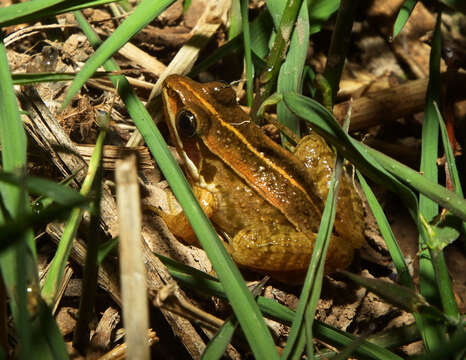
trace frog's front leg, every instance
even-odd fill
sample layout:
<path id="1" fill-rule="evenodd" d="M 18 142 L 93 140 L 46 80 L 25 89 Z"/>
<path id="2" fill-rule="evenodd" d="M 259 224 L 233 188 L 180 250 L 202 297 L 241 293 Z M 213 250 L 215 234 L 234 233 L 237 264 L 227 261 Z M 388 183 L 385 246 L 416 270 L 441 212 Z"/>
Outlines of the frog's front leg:
<path id="1" fill-rule="evenodd" d="M 293 280 L 294 276 L 303 274 L 308 267 L 316 238 L 316 233 L 299 232 L 290 225 L 274 223 L 273 220 L 261 224 L 244 228 L 231 239 L 229 249 L 235 262 L 242 266 L 255 270 L 268 273 L 280 280 Z M 351 243 L 336 235 L 332 235 L 328 250 L 325 268 L 327 272 L 346 267 L 351 263 L 353 255 L 353 248 Z M 303 281 L 302 278 L 294 278 L 295 282 Z"/>
<path id="2" fill-rule="evenodd" d="M 168 191 L 167 196 L 168 207 L 167 211 L 159 210 L 161 209 L 154 210 L 165 222 L 172 233 L 178 238 L 182 240 L 185 244 L 200 247 L 199 242 L 184 212 L 174 197 L 173 193 L 169 192 Z M 217 203 L 214 195 L 209 191 L 199 186 L 195 185 L 192 188 L 195 196 L 205 214 L 210 218 L 217 208 Z"/>

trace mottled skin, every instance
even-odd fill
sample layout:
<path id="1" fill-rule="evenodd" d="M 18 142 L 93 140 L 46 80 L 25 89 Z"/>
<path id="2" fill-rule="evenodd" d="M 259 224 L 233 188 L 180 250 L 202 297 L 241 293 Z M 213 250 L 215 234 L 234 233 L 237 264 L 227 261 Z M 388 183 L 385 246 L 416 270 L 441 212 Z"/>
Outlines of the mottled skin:
<path id="1" fill-rule="evenodd" d="M 185 163 L 185 172 L 207 214 L 228 243 L 227 247 L 233 258 L 239 265 L 267 273 L 282 280 L 297 279 L 307 268 L 312 252 L 326 196 L 334 162 L 334 155 L 323 139 L 315 134 L 303 138 L 293 154 L 279 146 L 263 133 L 237 104 L 234 92 L 229 86 L 219 82 L 201 84 L 179 75 L 171 75 L 164 81 L 163 94 L 167 121 L 174 144 Z M 326 260 L 326 272 L 347 267 L 352 260 L 354 249 L 360 247 L 364 241 L 363 230 L 363 212 L 359 198 L 347 177 L 343 176 L 340 187 L 335 226 L 335 233 L 332 237 Z M 163 214 L 173 232 L 190 244 L 197 244 L 192 232 L 186 230 L 186 221 L 183 214 Z"/>

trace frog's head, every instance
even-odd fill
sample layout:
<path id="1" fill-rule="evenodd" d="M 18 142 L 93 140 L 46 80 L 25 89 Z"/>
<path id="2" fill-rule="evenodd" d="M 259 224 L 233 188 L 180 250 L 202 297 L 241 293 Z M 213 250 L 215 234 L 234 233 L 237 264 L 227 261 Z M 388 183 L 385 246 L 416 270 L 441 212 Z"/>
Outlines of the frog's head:
<path id="1" fill-rule="evenodd" d="M 162 93 L 167 124 L 174 144 L 185 165 L 185 170 L 192 181 L 199 182 L 200 178 L 199 170 L 203 155 L 207 152 L 220 156 L 227 148 L 222 141 L 230 137 L 217 125 L 229 118 L 233 112 L 238 111 L 244 114 L 237 105 L 235 91 L 228 85 L 221 82 L 213 82 L 202 84 L 180 75 L 170 75 L 164 81 Z"/>

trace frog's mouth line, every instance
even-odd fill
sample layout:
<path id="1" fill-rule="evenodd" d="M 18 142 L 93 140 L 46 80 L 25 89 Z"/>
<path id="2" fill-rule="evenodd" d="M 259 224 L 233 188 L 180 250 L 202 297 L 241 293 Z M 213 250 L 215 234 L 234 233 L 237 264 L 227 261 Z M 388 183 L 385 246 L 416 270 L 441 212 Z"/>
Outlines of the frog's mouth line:
<path id="1" fill-rule="evenodd" d="M 176 148 L 182 159 L 185 165 L 186 170 L 194 181 L 198 182 L 201 184 L 205 182 L 200 174 L 199 170 L 193 161 L 190 159 L 185 150 L 183 144 L 176 127 L 176 109 L 180 107 L 177 103 L 182 103 L 180 99 L 174 99 L 170 97 L 166 88 L 163 88 L 163 98 L 165 105 L 165 107 L 168 117 L 170 132 L 174 138 Z"/>

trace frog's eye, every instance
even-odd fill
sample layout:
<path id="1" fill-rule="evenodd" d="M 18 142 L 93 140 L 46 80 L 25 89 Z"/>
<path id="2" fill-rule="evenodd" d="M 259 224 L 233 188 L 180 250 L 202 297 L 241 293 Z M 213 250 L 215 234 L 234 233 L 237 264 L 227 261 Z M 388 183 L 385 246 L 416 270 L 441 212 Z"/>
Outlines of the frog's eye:
<path id="1" fill-rule="evenodd" d="M 179 111 L 176 118 L 176 126 L 180 135 L 184 137 L 193 137 L 196 133 L 197 123 L 195 115 L 189 110 L 184 109 Z"/>

